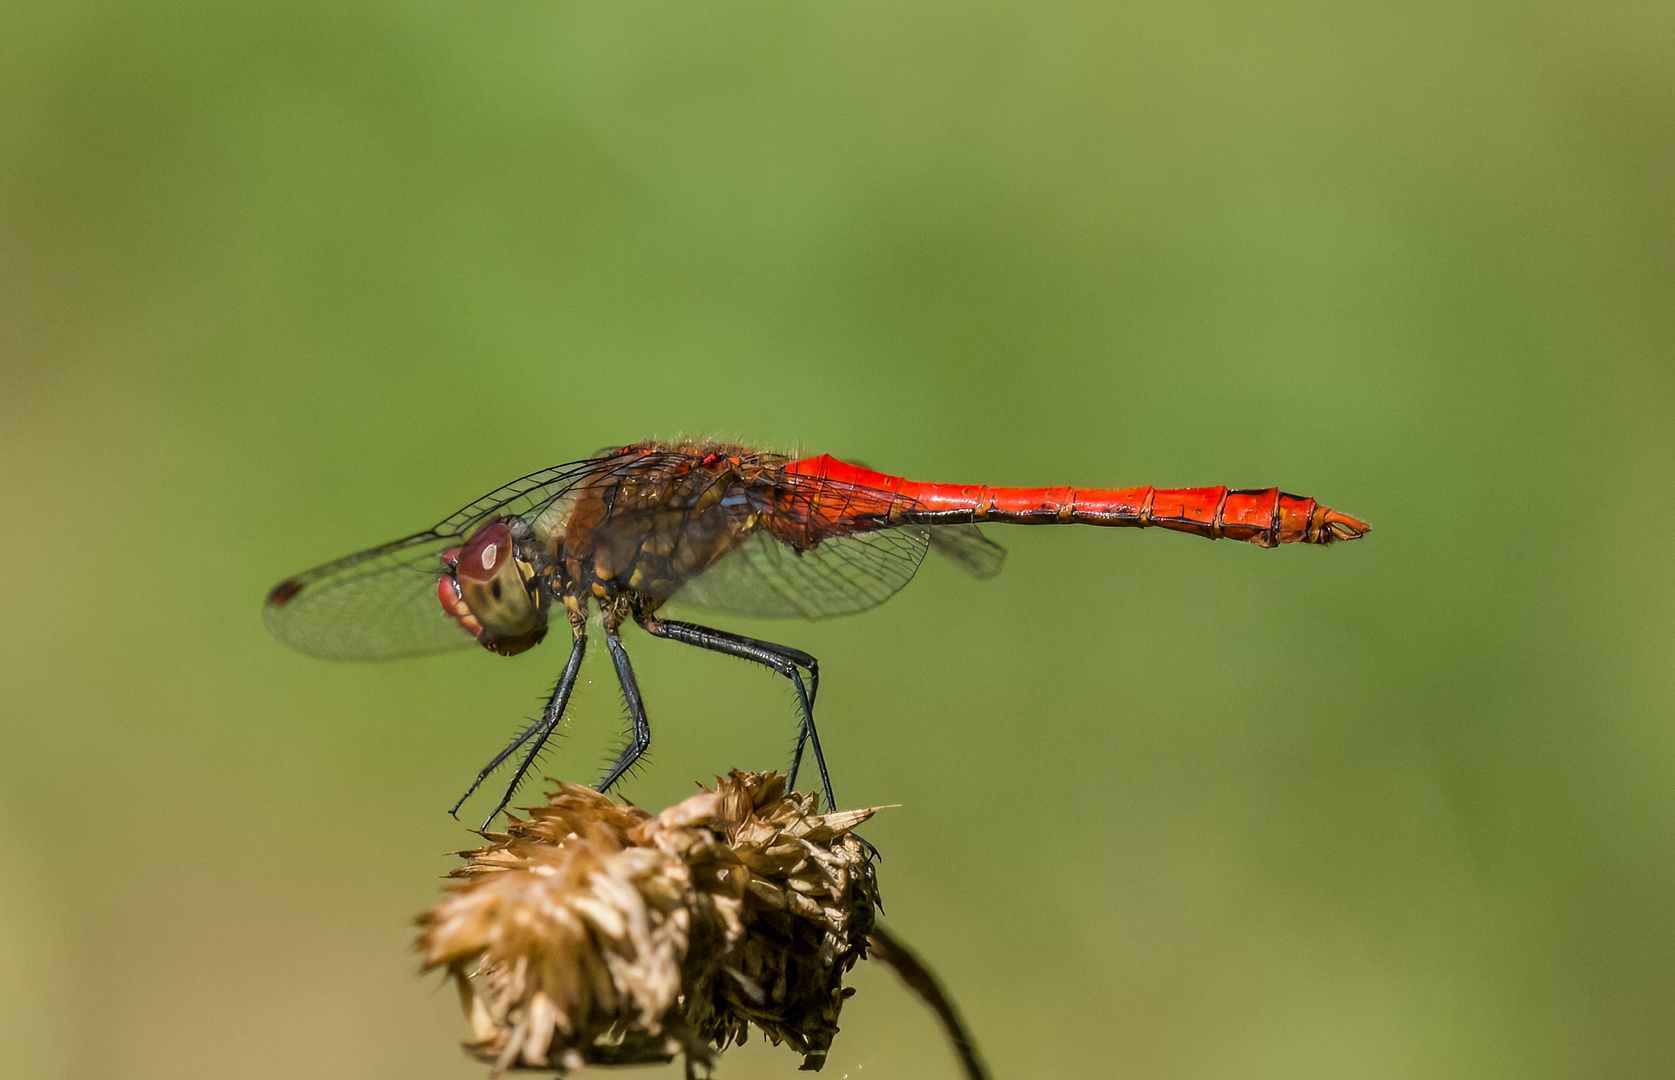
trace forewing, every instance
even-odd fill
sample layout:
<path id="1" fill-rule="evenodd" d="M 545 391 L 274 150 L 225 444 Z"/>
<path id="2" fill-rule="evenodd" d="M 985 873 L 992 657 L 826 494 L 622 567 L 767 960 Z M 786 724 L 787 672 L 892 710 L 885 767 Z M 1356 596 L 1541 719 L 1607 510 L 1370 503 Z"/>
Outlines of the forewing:
<path id="1" fill-rule="evenodd" d="M 590 478 L 608 479 L 617 473 L 625 471 L 634 463 L 647 461 L 653 455 L 607 454 L 596 458 L 562 464 L 527 475 L 487 494 L 438 523 L 430 532 L 441 537 L 466 537 L 491 516 L 520 515 L 542 534 L 546 511 L 562 500 L 583 480 Z"/>
<path id="2" fill-rule="evenodd" d="M 931 526 L 929 530 L 929 543 L 937 552 L 955 563 L 979 580 L 986 580 L 1000 573 L 1005 559 L 1005 548 L 985 536 L 975 524 Z"/>
<path id="3" fill-rule="evenodd" d="M 458 536 L 442 537 L 432 530 L 329 563 L 282 582 L 270 594 L 264 608 L 264 622 L 275 637 L 300 653 L 330 659 L 380 660 L 440 653 L 474 645 L 474 638 L 441 609 L 436 588 L 442 570 L 439 553 L 458 542 Z"/>
<path id="4" fill-rule="evenodd" d="M 795 617 L 821 619 L 856 613 L 877 606 L 907 584 L 916 572 L 929 545 L 931 530 L 923 527 L 903 527 L 825 539 L 814 548 L 801 552 L 776 540 L 768 532 L 756 532 L 677 592 L 671 602 L 712 611 L 754 617 Z"/>
<path id="5" fill-rule="evenodd" d="M 307 655 L 336 659 L 384 659 L 433 654 L 470 646 L 475 640 L 444 612 L 437 597 L 441 552 L 460 543 L 492 516 L 519 515 L 541 531 L 543 517 L 585 477 L 608 474 L 630 459 L 625 455 L 608 455 L 556 466 L 525 476 L 476 500 L 427 531 L 320 566 L 284 581 L 270 593 L 263 614 L 269 630 L 288 646 Z"/>

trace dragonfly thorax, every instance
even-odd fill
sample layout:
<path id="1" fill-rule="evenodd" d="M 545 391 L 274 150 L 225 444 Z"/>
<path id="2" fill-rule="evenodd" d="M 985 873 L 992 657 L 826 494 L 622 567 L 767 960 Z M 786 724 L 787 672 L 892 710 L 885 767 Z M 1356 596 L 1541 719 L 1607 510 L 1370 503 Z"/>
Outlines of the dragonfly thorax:
<path id="1" fill-rule="evenodd" d="M 516 517 L 495 519 L 477 530 L 462 547 L 442 553 L 444 572 L 438 584 L 438 598 L 444 610 L 485 647 L 502 655 L 515 655 L 540 642 L 546 634 L 548 598 L 536 568 L 541 555 L 526 523 Z"/>

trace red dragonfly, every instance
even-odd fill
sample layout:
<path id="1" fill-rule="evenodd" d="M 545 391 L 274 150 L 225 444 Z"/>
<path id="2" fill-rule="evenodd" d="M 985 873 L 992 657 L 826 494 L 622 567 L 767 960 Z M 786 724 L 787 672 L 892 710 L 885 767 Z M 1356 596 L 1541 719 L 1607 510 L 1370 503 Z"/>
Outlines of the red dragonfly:
<path id="1" fill-rule="evenodd" d="M 820 680 L 817 660 L 801 650 L 657 615 L 666 602 L 752 617 L 827 618 L 872 609 L 907 584 L 932 547 L 981 579 L 999 572 L 1005 551 L 978 531 L 977 522 L 1156 527 L 1271 547 L 1288 543 L 1327 544 L 1365 536 L 1370 527 L 1307 498 L 1269 489 L 1154 489 L 997 488 L 913 482 L 825 456 L 796 458 L 726 443 L 646 441 L 534 473 L 490 493 L 426 531 L 320 566 L 279 583 L 266 598 L 265 621 L 272 634 L 299 652 L 333 659 L 382 659 L 437 653 L 476 644 L 507 657 L 523 652 L 546 637 L 550 615 L 561 609 L 572 633 L 569 657 L 542 715 L 485 765 L 452 813 L 509 757 L 523 750 L 515 773 L 484 829 L 508 802 L 566 709 L 585 651 L 590 606 L 600 609 L 605 638 L 631 718 L 630 740 L 598 785 L 606 791 L 635 763 L 651 741 L 646 712 L 618 630 L 630 620 L 654 636 L 753 661 L 789 679 L 795 689 L 801 727 L 789 773 L 793 784 L 806 746 L 812 746 L 828 806 L 836 806 L 812 714 Z"/>

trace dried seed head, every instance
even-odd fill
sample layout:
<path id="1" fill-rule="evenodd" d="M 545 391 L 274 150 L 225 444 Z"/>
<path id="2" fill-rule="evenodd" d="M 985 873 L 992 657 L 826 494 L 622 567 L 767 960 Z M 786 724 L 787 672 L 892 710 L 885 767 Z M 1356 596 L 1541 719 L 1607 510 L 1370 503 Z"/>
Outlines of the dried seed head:
<path id="1" fill-rule="evenodd" d="M 578 785 L 559 783 L 548 802 L 465 856 L 454 895 L 419 918 L 426 970 L 445 966 L 455 980 L 473 1035 L 468 1047 L 500 1072 L 515 1067 L 574 1069 L 582 1065 L 666 1061 L 684 1052 L 690 1072 L 755 1027 L 804 1054 L 804 1069 L 821 1067 L 847 991 L 841 977 L 865 952 L 877 900 L 873 869 L 852 829 L 871 816 L 873 809 L 819 815 L 816 796 L 786 792 L 782 774 L 733 772 L 728 778 L 654 816 Z"/>

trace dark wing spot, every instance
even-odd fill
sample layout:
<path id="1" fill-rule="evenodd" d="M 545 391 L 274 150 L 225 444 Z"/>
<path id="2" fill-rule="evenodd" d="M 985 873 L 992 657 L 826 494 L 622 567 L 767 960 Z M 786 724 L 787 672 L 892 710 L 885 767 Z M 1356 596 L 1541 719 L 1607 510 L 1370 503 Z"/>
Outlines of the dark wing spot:
<path id="1" fill-rule="evenodd" d="M 502 595 L 502 583 L 497 577 L 491 584 L 491 591 L 495 600 L 500 600 Z"/>
<path id="2" fill-rule="evenodd" d="M 284 605 L 298 594 L 304 588 L 304 584 L 301 580 L 291 579 L 278 584 L 269 594 L 266 602 L 268 606 L 279 607 Z"/>

